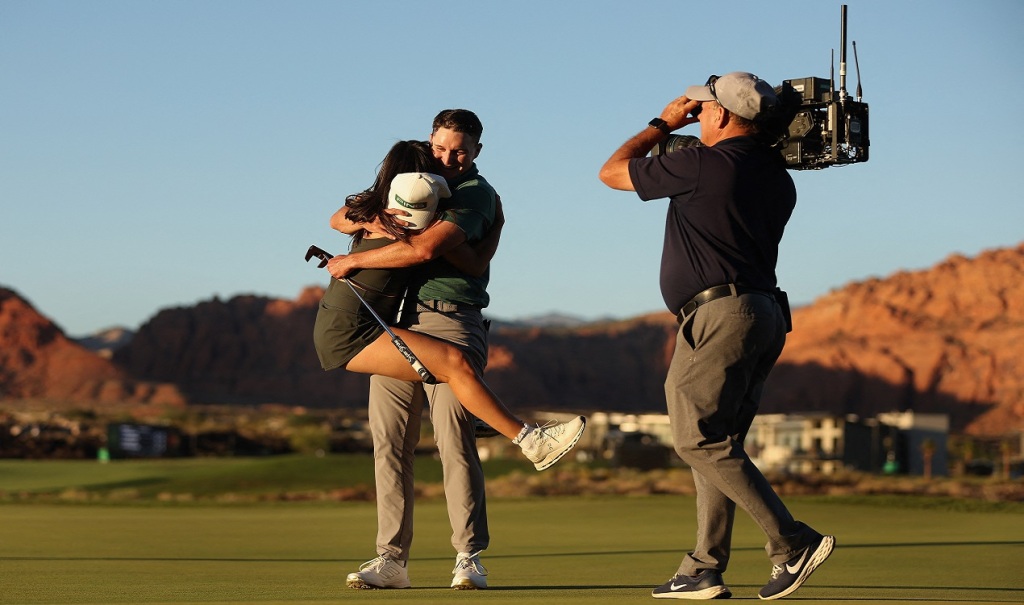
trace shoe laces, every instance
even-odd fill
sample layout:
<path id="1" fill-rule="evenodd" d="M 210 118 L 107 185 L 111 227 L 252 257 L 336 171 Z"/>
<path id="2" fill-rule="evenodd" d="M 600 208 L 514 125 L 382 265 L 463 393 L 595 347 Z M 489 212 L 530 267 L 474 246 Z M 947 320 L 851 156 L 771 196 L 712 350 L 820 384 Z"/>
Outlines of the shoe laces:
<path id="1" fill-rule="evenodd" d="M 379 571 L 391 560 L 382 555 L 376 558 L 366 562 L 360 566 L 360 571 L 368 570 Z"/>
<path id="2" fill-rule="evenodd" d="M 783 569 L 784 569 L 782 565 L 773 565 L 771 573 L 771 580 L 776 580 L 782 573 Z"/>
<path id="3" fill-rule="evenodd" d="M 560 423 L 555 420 L 550 420 L 543 424 L 544 425 L 539 424 L 535 425 L 535 430 L 539 432 L 540 434 L 548 436 L 552 436 L 550 429 L 558 427 Z"/>
<path id="4" fill-rule="evenodd" d="M 456 573 L 461 569 L 470 569 L 480 575 L 487 575 L 487 571 L 481 563 L 478 556 L 484 551 L 478 551 L 471 553 L 458 553 L 455 567 L 451 573 Z"/>
<path id="5" fill-rule="evenodd" d="M 544 424 L 524 425 L 524 429 L 516 438 L 512 440 L 513 444 L 522 446 L 523 442 L 527 442 L 528 437 L 534 440 L 548 436 L 547 430 L 558 424 L 557 421 L 550 420 Z"/>

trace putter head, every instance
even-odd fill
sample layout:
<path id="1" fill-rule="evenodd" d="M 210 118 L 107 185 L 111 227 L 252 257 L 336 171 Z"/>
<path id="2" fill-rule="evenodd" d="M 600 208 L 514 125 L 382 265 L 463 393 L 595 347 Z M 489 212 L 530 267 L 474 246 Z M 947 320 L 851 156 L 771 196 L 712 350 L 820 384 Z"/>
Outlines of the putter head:
<path id="1" fill-rule="evenodd" d="M 327 262 L 334 256 L 315 245 L 311 245 L 305 255 L 305 261 L 308 261 L 315 256 L 322 261 L 318 264 L 318 268 L 326 268 Z"/>

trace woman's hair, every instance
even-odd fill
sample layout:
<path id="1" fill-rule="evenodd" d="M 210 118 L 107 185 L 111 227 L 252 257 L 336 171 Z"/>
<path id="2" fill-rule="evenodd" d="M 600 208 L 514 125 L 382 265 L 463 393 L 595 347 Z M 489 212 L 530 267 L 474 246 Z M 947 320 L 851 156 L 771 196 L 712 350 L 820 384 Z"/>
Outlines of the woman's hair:
<path id="1" fill-rule="evenodd" d="M 394 216 L 385 212 L 390 184 L 395 176 L 402 173 L 417 172 L 436 172 L 436 161 L 431 151 L 429 143 L 422 141 L 399 141 L 393 145 L 379 166 L 376 179 L 372 186 L 364 191 L 346 197 L 346 218 L 356 222 L 371 222 L 377 217 L 388 233 L 403 241 L 408 239 L 407 229 L 403 225 L 399 224 Z M 358 243 L 365 233 L 359 230 L 353 237 L 353 244 Z"/>

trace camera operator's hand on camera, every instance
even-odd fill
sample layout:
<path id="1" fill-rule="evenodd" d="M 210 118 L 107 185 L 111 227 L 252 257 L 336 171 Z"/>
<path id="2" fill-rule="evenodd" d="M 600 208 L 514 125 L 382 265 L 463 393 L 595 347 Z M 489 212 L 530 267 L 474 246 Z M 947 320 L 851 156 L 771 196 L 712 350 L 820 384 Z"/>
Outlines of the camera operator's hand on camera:
<path id="1" fill-rule="evenodd" d="M 692 100 L 684 95 L 674 100 L 667 105 L 660 116 L 667 124 L 672 131 L 677 130 L 687 125 L 699 122 L 699 119 L 690 115 L 693 110 L 700 106 L 701 102 Z"/>
<path id="2" fill-rule="evenodd" d="M 660 116 L 668 130 L 652 121 L 648 126 L 621 146 L 603 165 L 598 176 L 603 183 L 614 189 L 631 191 L 635 191 L 629 171 L 630 160 L 644 157 L 648 153 L 671 132 L 690 124 L 697 123 L 699 119 L 689 114 L 700 105 L 700 101 L 691 100 L 684 95 L 673 100 L 665 107 Z"/>

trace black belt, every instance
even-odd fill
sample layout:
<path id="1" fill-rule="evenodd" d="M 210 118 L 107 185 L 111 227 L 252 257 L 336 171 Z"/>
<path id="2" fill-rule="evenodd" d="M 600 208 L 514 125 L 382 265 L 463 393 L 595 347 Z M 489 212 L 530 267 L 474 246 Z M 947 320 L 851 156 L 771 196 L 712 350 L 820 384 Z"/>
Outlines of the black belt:
<path id="1" fill-rule="evenodd" d="M 437 300 L 418 300 L 418 304 L 437 312 L 446 313 L 451 313 L 469 311 L 478 311 L 482 310 L 483 306 L 457 303 L 453 303 Z"/>
<path id="2" fill-rule="evenodd" d="M 769 291 L 733 284 L 727 284 L 709 288 L 697 294 L 684 305 L 677 316 L 677 320 L 681 325 L 685 318 L 695 311 L 699 306 L 717 299 L 733 295 L 750 294 L 760 294 L 775 299 L 774 293 Z"/>

